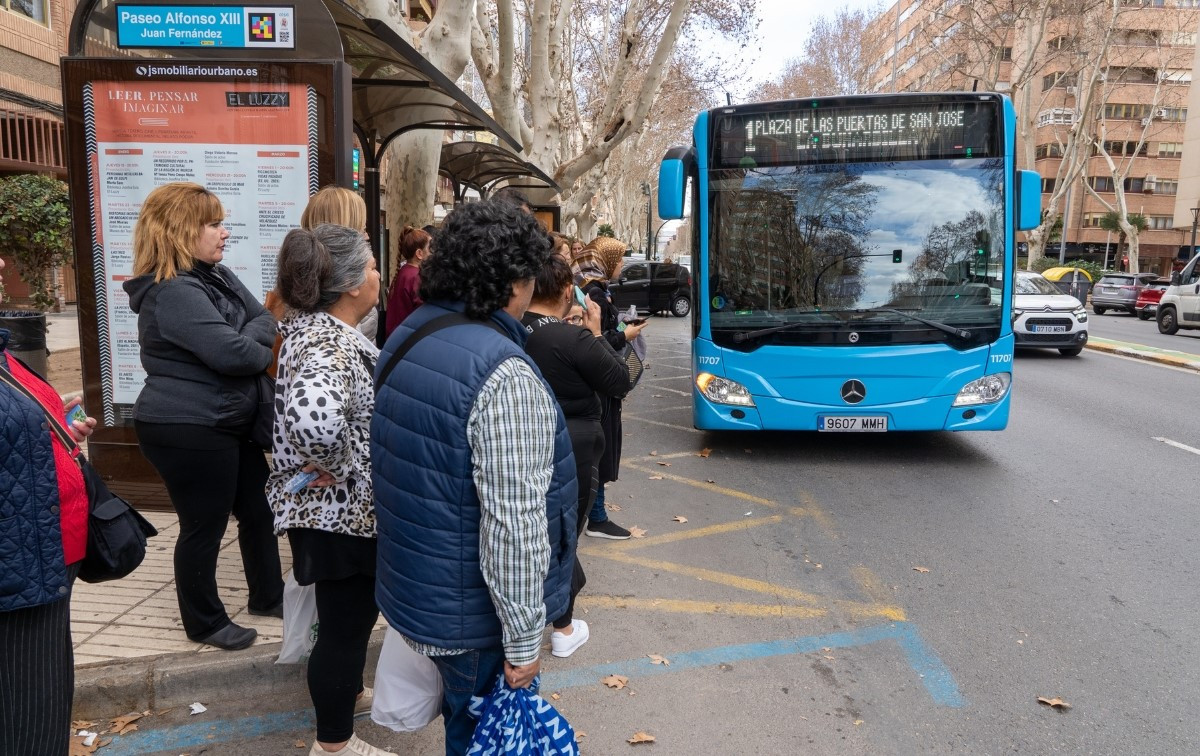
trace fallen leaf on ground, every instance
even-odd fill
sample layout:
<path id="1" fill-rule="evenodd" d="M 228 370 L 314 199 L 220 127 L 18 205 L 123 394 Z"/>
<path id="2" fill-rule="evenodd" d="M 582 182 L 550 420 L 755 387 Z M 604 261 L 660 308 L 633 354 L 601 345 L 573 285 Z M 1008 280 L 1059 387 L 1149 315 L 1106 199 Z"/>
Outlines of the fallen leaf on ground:
<path id="1" fill-rule="evenodd" d="M 1051 698 L 1041 697 L 1037 697 L 1038 702 L 1049 706 L 1053 708 L 1070 709 L 1071 705 L 1058 697 Z"/>
<path id="2" fill-rule="evenodd" d="M 707 479 L 706 482 L 710 484 L 715 484 L 716 482 L 715 480 L 711 479 Z"/>
<path id="3" fill-rule="evenodd" d="M 561 695 L 560 694 L 556 692 L 557 693 L 552 693 L 551 696 L 552 700 L 556 700 L 556 701 L 561 699 Z"/>
<path id="4" fill-rule="evenodd" d="M 132 723 L 142 718 L 142 713 L 132 712 L 125 715 L 115 718 L 111 722 L 111 726 L 108 731 L 118 735 L 122 735 L 137 730 L 137 726 Z"/>
<path id="5" fill-rule="evenodd" d="M 587 733 L 583 731 L 576 730 L 575 735 L 577 740 L 587 737 Z"/>
<path id="6" fill-rule="evenodd" d="M 660 466 L 669 467 L 670 467 L 672 463 L 660 461 L 656 463 Z"/>
<path id="7" fill-rule="evenodd" d="M 912 570 L 922 573 L 929 573 L 930 569 L 925 567 L 919 566 L 914 566 Z"/>
<path id="8" fill-rule="evenodd" d="M 606 502 L 605 505 L 606 509 L 614 511 L 621 511 L 620 505 Z M 629 498 L 633 498 L 631 494 Z"/>
<path id="9" fill-rule="evenodd" d="M 679 523 L 684 523 L 689 522 L 687 518 L 683 516 L 675 516 L 672 521 Z"/>
<path id="10" fill-rule="evenodd" d="M 651 660 L 652 664 L 658 665 L 669 666 L 671 662 L 666 658 L 661 655 L 657 654 L 648 654 L 648 658 Z"/>
<path id="11" fill-rule="evenodd" d="M 91 729 L 95 723 L 90 721 L 80 720 L 76 720 L 71 722 L 71 729 L 77 730 L 82 729 Z"/>
<path id="12" fill-rule="evenodd" d="M 860 719 L 856 719 L 858 720 L 854 720 L 853 724 L 856 726 L 863 724 L 864 720 Z"/>
<path id="13" fill-rule="evenodd" d="M 636 526 L 632 526 L 629 530 L 632 537 L 635 538 L 644 538 L 647 531 Z"/>
<path id="14" fill-rule="evenodd" d="M 836 658 L 830 655 L 824 655 L 825 660 L 834 661 L 835 659 Z"/>
<path id="15" fill-rule="evenodd" d="M 822 652 L 826 652 L 827 653 L 832 651 L 831 647 L 822 647 Z"/>
<path id="16" fill-rule="evenodd" d="M 298 749 L 302 749 L 308 746 L 305 741 L 297 739 L 294 743 L 294 747 Z"/>
<path id="17" fill-rule="evenodd" d="M 658 454 L 657 450 L 653 450 L 649 452 L 649 456 L 657 456 Z"/>
<path id="18" fill-rule="evenodd" d="M 608 687 L 614 689 L 621 689 L 625 687 L 628 681 L 626 676 L 616 674 L 612 674 L 602 679 L 601 682 Z"/>
<path id="19" fill-rule="evenodd" d="M 662 480 L 664 479 L 662 475 L 652 475 L 647 479 L 652 480 Z"/>
<path id="20" fill-rule="evenodd" d="M 703 458 L 708 458 L 712 452 L 712 448 L 704 448 L 696 455 Z"/>
<path id="21" fill-rule="evenodd" d="M 652 743 L 656 741 L 654 736 L 642 731 L 637 731 L 631 738 L 626 741 L 632 745 L 635 745 L 643 743 Z"/>
<path id="22" fill-rule="evenodd" d="M 69 745 L 68 756 L 88 756 L 95 753 L 99 745 L 84 745 L 84 737 L 80 736 L 72 736 Z"/>

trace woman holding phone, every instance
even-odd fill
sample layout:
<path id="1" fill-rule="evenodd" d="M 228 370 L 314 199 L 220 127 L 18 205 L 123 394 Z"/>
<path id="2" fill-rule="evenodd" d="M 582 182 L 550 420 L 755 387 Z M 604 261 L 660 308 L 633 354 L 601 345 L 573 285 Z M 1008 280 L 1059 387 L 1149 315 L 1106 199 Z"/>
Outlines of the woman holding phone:
<path id="1" fill-rule="evenodd" d="M 141 451 L 162 477 L 180 522 L 174 557 L 176 591 L 184 629 L 189 639 L 230 651 L 252 645 L 258 631 L 234 624 L 218 594 L 216 576 L 217 558 L 231 512 L 237 520 L 238 539 L 248 587 L 248 612 L 255 615 L 282 617 L 283 581 L 271 511 L 264 492 L 268 471 L 263 449 L 249 438 L 262 399 L 260 377 L 271 363 L 277 321 L 222 262 L 230 233 L 224 226 L 225 210 L 217 197 L 199 184 L 180 182 L 156 187 L 144 201 L 134 232 L 134 276 L 122 285 L 137 316 L 141 361 L 148 377 L 132 411 Z"/>

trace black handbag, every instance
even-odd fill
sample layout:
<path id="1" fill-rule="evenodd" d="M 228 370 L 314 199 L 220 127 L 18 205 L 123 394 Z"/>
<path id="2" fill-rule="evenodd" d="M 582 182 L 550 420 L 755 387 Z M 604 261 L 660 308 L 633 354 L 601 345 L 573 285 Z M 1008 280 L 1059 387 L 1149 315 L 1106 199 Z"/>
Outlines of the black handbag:
<path id="1" fill-rule="evenodd" d="M 62 420 L 48 411 L 27 388 L 20 384 L 4 367 L 0 365 L 0 380 L 24 395 L 42 409 L 50 428 L 71 453 L 80 468 L 88 496 L 89 513 L 87 527 L 86 553 L 80 567 L 79 577 L 86 582 L 95 583 L 118 579 L 127 576 L 139 566 L 145 557 L 147 538 L 158 535 L 156 528 L 124 500 L 111 492 L 96 469 L 91 465 L 67 430 Z"/>
<path id="2" fill-rule="evenodd" d="M 644 368 L 643 362 L 630 342 L 627 342 L 618 353 L 620 360 L 626 365 L 629 372 L 630 382 L 630 391 L 636 386 L 642 375 Z"/>
<path id="3" fill-rule="evenodd" d="M 265 372 L 255 376 L 256 386 L 256 395 L 255 414 L 250 427 L 249 436 L 250 440 L 264 450 L 270 451 L 273 447 L 273 442 L 275 411 L 275 381 Z"/>

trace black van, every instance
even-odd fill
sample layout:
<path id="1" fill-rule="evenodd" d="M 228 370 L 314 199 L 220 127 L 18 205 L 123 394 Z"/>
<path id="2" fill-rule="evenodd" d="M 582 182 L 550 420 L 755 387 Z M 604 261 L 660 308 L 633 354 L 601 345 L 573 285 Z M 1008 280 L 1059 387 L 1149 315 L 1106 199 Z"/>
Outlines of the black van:
<path id="1" fill-rule="evenodd" d="M 691 277 L 687 269 L 675 263 L 635 261 L 626 262 L 618 277 L 609 284 L 613 304 L 619 309 L 627 309 L 632 304 L 641 312 L 656 313 L 662 311 L 668 311 L 678 317 L 686 317 L 691 309 Z"/>

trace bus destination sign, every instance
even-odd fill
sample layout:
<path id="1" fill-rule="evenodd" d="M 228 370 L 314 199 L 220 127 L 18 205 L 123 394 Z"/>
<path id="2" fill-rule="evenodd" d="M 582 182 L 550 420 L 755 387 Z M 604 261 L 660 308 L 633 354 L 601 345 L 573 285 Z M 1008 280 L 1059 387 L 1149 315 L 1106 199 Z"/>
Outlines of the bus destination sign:
<path id="1" fill-rule="evenodd" d="M 996 157 L 999 153 L 998 114 L 996 101 L 915 101 L 910 105 L 838 105 L 818 107 L 818 103 L 786 110 L 721 113 L 715 115 L 714 166 L 720 168 L 768 166 L 801 163 Z"/>

